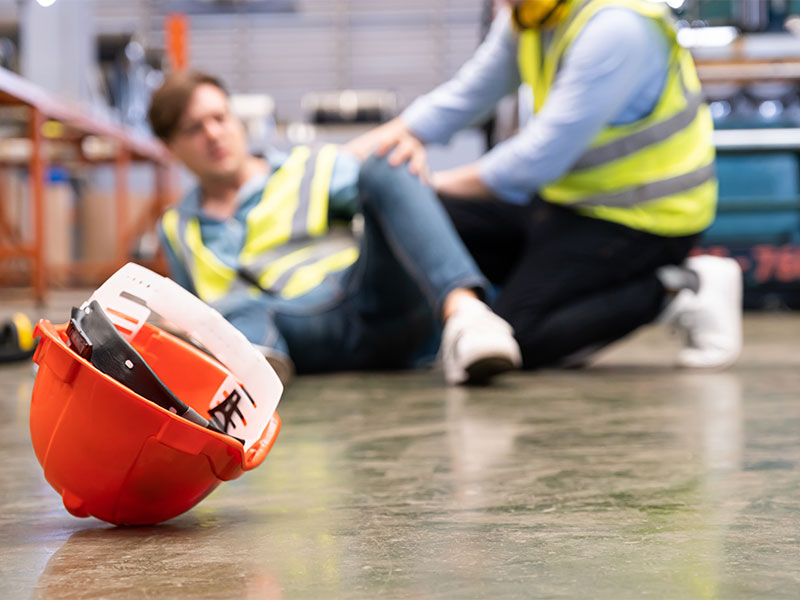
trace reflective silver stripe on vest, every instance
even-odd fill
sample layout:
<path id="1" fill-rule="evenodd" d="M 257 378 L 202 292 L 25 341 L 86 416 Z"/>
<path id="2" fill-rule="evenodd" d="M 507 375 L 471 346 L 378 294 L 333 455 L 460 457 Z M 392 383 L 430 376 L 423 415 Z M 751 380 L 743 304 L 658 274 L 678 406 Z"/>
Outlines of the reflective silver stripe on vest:
<path id="1" fill-rule="evenodd" d="M 239 267 L 239 275 L 248 282 L 256 284 L 262 274 L 274 261 L 306 248 L 312 248 L 312 252 L 306 259 L 292 266 L 282 273 L 268 289 L 260 288 L 266 293 L 277 294 L 282 290 L 297 270 L 347 248 L 357 246 L 356 240 L 351 233 L 337 231 L 311 242 L 299 240 L 279 247 L 269 252 L 261 254 L 253 264 Z"/>
<path id="2" fill-rule="evenodd" d="M 316 163 L 319 152 L 314 150 L 308 157 L 298 191 L 298 206 L 292 218 L 290 240 L 310 239 L 307 222 L 312 202 L 311 193 L 311 186 L 316 169 Z"/>
<path id="3" fill-rule="evenodd" d="M 320 242 L 314 246 L 311 256 L 295 265 L 279 276 L 272 286 L 266 291 L 269 293 L 276 294 L 282 291 L 294 274 L 300 269 L 316 262 L 346 248 L 355 244 L 327 243 Z M 337 240 L 327 240 L 325 241 L 332 242 Z M 326 276 L 331 274 L 329 272 Z"/>
<path id="4" fill-rule="evenodd" d="M 713 162 L 696 170 L 682 175 L 645 184 L 616 193 L 603 195 L 596 195 L 574 202 L 567 203 L 568 206 L 581 207 L 594 207 L 598 206 L 617 207 L 631 207 L 644 202 L 655 200 L 690 190 L 713 179 L 715 175 L 715 165 Z"/>
<path id="5" fill-rule="evenodd" d="M 699 109 L 703 102 L 702 94 L 696 93 L 687 95 L 687 105 L 680 111 L 669 118 L 628 136 L 620 138 L 601 146 L 589 150 L 582 155 L 572 168 L 573 171 L 592 168 L 635 153 L 646 148 L 651 145 L 664 140 L 690 126 L 696 117 Z"/>
<path id="6" fill-rule="evenodd" d="M 192 284 L 194 285 L 194 268 L 191 259 L 195 255 L 190 248 L 186 239 L 186 234 L 188 227 L 189 221 L 191 217 L 186 213 L 179 210 L 178 212 L 177 235 L 182 255 L 182 259 L 192 280 Z"/>

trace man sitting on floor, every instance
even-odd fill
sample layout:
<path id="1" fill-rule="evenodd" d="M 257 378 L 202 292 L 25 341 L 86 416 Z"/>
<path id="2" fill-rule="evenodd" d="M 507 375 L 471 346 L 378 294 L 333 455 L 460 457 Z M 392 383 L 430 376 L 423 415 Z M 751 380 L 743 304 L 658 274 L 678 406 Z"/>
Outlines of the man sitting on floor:
<path id="1" fill-rule="evenodd" d="M 457 235 L 434 193 L 405 167 L 391 167 L 383 158 L 371 157 L 361 163 L 342 146 L 296 147 L 287 156 L 276 153 L 266 160 L 249 155 L 243 124 L 231 114 L 226 90 L 219 80 L 202 72 L 173 73 L 154 94 L 148 116 L 154 132 L 198 179 L 198 186 L 161 217 L 160 230 L 173 279 L 216 308 L 265 353 L 285 381 L 295 368 L 298 373 L 408 367 L 439 322 L 444 324 L 440 354 L 446 380 L 452 384 L 488 381 L 492 376 L 520 366 L 520 353 L 511 328 L 482 302 L 488 285 Z M 359 242 L 331 226 L 338 221 L 348 221 L 357 213 L 363 214 L 364 226 Z"/>

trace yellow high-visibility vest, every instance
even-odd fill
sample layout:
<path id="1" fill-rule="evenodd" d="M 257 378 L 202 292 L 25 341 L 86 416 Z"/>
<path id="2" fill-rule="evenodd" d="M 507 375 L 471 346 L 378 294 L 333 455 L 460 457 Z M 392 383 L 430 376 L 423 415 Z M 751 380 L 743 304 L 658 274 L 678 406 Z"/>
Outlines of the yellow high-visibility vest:
<path id="1" fill-rule="evenodd" d="M 713 123 L 707 106 L 702 99 L 700 84 L 691 55 L 677 43 L 676 35 L 666 6 L 642 0 L 574 0 L 568 15 L 555 29 L 552 39 L 543 57 L 539 30 L 521 30 L 519 37 L 518 64 L 522 81 L 533 88 L 535 114 L 544 105 L 566 51 L 590 18 L 603 8 L 611 6 L 626 7 L 656 22 L 665 33 L 671 45 L 668 74 L 661 96 L 651 114 L 631 124 L 606 126 L 594 139 L 585 152 L 562 178 L 541 188 L 538 193 L 549 202 L 569 206 L 581 214 L 614 222 L 636 229 L 664 236 L 682 236 L 700 232 L 713 222 L 717 198 L 717 182 L 715 174 L 715 153 L 712 138 Z"/>
<path id="2" fill-rule="evenodd" d="M 327 275 L 350 266 L 359 254 L 352 236 L 329 236 L 328 209 L 330 184 L 337 151 L 335 145 L 325 145 L 316 153 L 303 146 L 294 148 L 287 160 L 270 178 L 258 203 L 246 216 L 246 237 L 236 268 L 227 265 L 203 243 L 198 217 L 184 215 L 176 208 L 166 211 L 162 218 L 162 226 L 169 244 L 187 268 L 197 295 L 204 301 L 212 303 L 234 290 L 245 288 L 255 292 L 262 291 L 285 298 L 292 298 L 306 293 L 323 281 Z"/>

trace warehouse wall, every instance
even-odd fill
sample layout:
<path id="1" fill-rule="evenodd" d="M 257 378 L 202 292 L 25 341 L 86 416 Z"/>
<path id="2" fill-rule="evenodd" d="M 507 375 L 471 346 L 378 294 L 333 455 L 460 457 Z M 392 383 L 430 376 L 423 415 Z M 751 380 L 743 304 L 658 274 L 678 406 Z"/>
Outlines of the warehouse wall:
<path id="1" fill-rule="evenodd" d="M 479 42 L 482 0 L 304 0 L 273 2 L 230 3 L 225 12 L 210 13 L 214 3 L 195 1 L 158 2 L 151 0 L 130 0 L 124 3 L 107 0 L 94 0 L 95 27 L 99 33 L 138 32 L 146 46 L 163 46 L 163 17 L 172 8 L 202 8 L 190 17 L 190 61 L 192 66 L 220 74 L 235 93 L 270 93 L 275 99 L 279 119 L 297 119 L 301 117 L 300 99 L 305 92 L 335 89 L 389 89 L 396 92 L 401 107 L 452 74 L 472 52 Z M 284 12 L 266 12 L 270 4 Z"/>

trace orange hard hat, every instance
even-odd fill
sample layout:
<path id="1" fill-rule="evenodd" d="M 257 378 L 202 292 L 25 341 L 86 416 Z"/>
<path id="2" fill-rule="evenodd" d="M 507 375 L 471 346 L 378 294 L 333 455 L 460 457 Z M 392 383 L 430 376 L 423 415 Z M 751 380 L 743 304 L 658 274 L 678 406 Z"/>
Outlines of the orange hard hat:
<path id="1" fill-rule="evenodd" d="M 91 336 L 76 343 L 75 331 L 81 329 L 75 314 L 117 310 L 94 301 L 73 310 L 73 320 L 60 326 L 43 319 L 36 326 L 35 335 L 41 338 L 33 358 L 39 366 L 33 388 L 30 416 L 32 444 L 47 480 L 63 498 L 64 507 L 77 517 L 93 516 L 113 524 L 151 524 L 167 520 L 189 510 L 214 490 L 221 481 L 231 480 L 262 463 L 275 441 L 282 423 L 274 409 L 275 397 L 266 402 L 258 392 L 251 398 L 231 369 L 200 349 L 147 322 L 138 323 L 127 331 L 129 340 L 118 339 L 108 357 L 119 356 L 120 369 L 146 374 L 194 416 L 183 416 L 172 406 L 166 407 L 132 389 L 141 390 L 133 379 L 93 363 L 83 346 L 92 344 Z M 250 408 L 228 402 L 246 395 Z M 219 407 L 230 406 L 222 420 L 216 418 Z M 260 371 L 272 386 L 274 371 Z M 257 369 L 270 369 L 262 364 L 254 359 Z M 101 355 L 102 344 L 96 344 L 95 353 Z"/>

